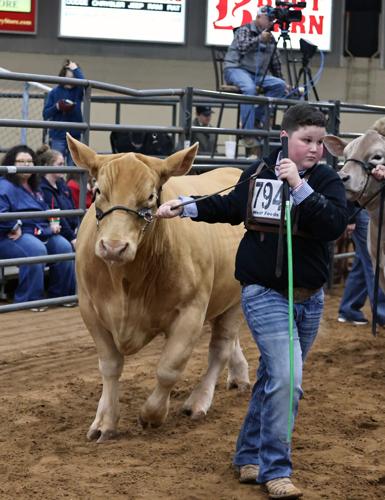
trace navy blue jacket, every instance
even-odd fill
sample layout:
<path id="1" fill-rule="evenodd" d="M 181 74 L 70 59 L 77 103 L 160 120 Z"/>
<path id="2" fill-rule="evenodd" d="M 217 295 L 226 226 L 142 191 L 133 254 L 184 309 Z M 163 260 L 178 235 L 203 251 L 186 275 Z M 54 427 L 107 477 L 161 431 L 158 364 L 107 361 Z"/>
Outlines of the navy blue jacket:
<path id="1" fill-rule="evenodd" d="M 82 122 L 83 120 L 81 106 L 85 89 L 81 87 L 65 88 L 64 86 L 60 85 L 51 90 L 48 94 L 43 110 L 43 116 L 44 120 L 47 120 L 63 122 Z M 69 99 L 75 103 L 74 107 L 71 111 L 63 112 L 57 109 L 56 103 L 63 99 Z M 49 129 L 49 137 L 52 139 L 65 139 L 67 129 Z M 68 131 L 74 138 L 79 139 L 81 135 L 81 130 L 69 129 Z M 73 72 L 75 78 L 84 79 L 84 75 L 78 66 Z"/>
<path id="2" fill-rule="evenodd" d="M 48 210 L 49 206 L 45 203 L 42 192 L 31 193 L 24 188 L 16 185 L 1 176 L 0 181 L 0 213 L 29 211 L 34 212 Z M 53 235 L 48 219 L 34 219 L 32 214 L 30 219 L 23 219 L 22 224 L 22 232 L 34 235 L 43 241 L 48 236 Z M 8 234 L 16 224 L 15 220 L 0 221 L 0 240 L 6 238 Z"/>
<path id="3" fill-rule="evenodd" d="M 43 176 L 40 187 L 46 203 L 50 209 L 70 210 L 75 209 L 75 207 L 71 191 L 63 179 L 58 179 L 56 183 L 57 188 L 52 186 L 44 176 Z M 79 224 L 79 218 L 75 215 L 70 217 L 60 217 L 61 235 L 71 242 L 72 240 L 76 238 L 76 231 Z"/>
<path id="4" fill-rule="evenodd" d="M 294 286 L 314 289 L 319 288 L 327 281 L 330 261 L 328 243 L 338 238 L 344 232 L 348 219 L 345 190 L 342 180 L 330 166 L 318 164 L 312 167 L 312 172 L 307 182 L 315 191 L 299 205 L 299 218 L 298 229 L 307 233 L 311 237 L 305 238 L 298 235 L 293 235 L 293 252 Z M 281 277 L 277 278 L 275 274 L 278 240 L 277 233 L 247 230 L 240 243 L 237 254 L 235 266 L 235 276 L 242 284 L 257 284 L 277 290 L 286 289 L 288 281 L 286 239 L 283 271 Z M 228 195 L 217 195 L 203 200 L 197 203 L 198 217 L 191 220 L 211 223 L 226 222 L 236 225 L 246 221 L 249 183 L 246 182 L 234 188 Z M 263 169 L 259 177 L 270 179 L 277 179 L 274 171 L 278 150 L 264 160 L 269 168 Z M 240 181 L 246 180 L 256 172 L 259 162 L 252 165 L 241 174 Z"/>

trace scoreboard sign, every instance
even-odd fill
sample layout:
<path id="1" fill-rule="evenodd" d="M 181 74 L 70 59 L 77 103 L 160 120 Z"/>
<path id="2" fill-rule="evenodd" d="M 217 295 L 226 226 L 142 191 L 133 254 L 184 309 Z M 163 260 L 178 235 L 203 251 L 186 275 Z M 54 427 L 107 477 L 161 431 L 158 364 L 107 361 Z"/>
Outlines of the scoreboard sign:
<path id="1" fill-rule="evenodd" d="M 269 6 L 276 8 L 275 1 L 271 0 L 207 0 L 206 45 L 213 45 L 226 46 L 230 45 L 233 39 L 233 29 L 247 23 L 253 21 L 256 17 L 258 8 L 264 6 Z M 299 40 L 302 38 L 317 46 L 321 51 L 331 51 L 331 30 L 332 8 L 332 0 L 307 0 L 306 7 L 300 10 L 302 14 L 302 18 L 301 22 L 291 22 L 289 28 L 289 33 L 291 44 L 293 49 L 299 49 Z M 273 32 L 276 39 L 278 39 L 281 32 L 279 26 L 275 23 Z M 282 37 L 279 41 L 279 48 L 283 45 Z M 279 9 L 287 9 L 287 7 L 279 7 Z M 289 3 L 297 3 L 294 1 Z"/>
<path id="2" fill-rule="evenodd" d="M 0 33 L 27 34 L 36 34 L 36 24 L 37 2 L 36 0 L 0 0 Z"/>

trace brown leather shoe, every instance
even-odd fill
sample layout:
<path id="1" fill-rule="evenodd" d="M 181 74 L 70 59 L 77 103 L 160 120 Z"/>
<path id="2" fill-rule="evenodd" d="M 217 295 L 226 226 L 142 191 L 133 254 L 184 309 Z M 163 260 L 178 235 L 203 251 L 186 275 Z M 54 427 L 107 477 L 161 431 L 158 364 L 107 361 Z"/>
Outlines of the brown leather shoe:
<path id="1" fill-rule="evenodd" d="M 284 478 L 279 478 L 268 481 L 265 483 L 270 499 L 294 499 L 299 498 L 304 494 L 297 488 L 296 488 L 288 477 L 282 477 Z"/>
<path id="2" fill-rule="evenodd" d="M 239 482 L 242 483 L 256 483 L 257 478 L 259 474 L 259 466 L 254 464 L 246 464 L 248 465 L 240 466 L 239 469 Z"/>

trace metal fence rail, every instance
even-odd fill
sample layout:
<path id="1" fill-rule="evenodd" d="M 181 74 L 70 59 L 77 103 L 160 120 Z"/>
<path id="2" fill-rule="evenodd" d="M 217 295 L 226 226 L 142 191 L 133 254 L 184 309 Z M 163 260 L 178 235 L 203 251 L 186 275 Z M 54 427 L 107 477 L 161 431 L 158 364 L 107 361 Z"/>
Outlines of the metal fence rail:
<path id="1" fill-rule="evenodd" d="M 30 137 L 27 132 L 35 130 L 44 137 L 44 131 L 51 128 L 75 128 L 83 131 L 83 142 L 89 145 L 91 133 L 105 131 L 163 132 L 174 135 L 177 150 L 189 144 L 193 132 L 208 132 L 206 127 L 193 126 L 193 107 L 200 103 L 232 112 L 242 104 L 264 105 L 270 110 L 284 110 L 289 105 L 298 103 L 297 100 L 226 93 L 190 87 L 184 88 L 139 90 L 92 80 L 10 72 L 0 69 L 0 105 L 8 99 L 21 102 L 19 116 L 15 117 L 3 105 L 0 117 L 0 127 L 4 130 L 14 131 L 12 135 L 14 142 L 5 148 L 0 134 L 0 152 L 16 143 L 16 132 L 21 131 L 21 142 L 30 142 Z M 83 113 L 84 121 L 80 123 L 45 121 L 41 119 L 41 111 L 46 93 L 51 88 L 44 84 L 55 85 L 60 83 L 83 87 L 84 91 Z M 377 106 L 347 103 L 336 100 L 312 102 L 310 104 L 319 107 L 329 115 L 328 132 L 348 138 L 354 138 L 361 134 L 341 130 L 341 117 L 346 114 L 366 114 L 385 116 L 385 106 Z M 121 123 L 122 107 L 128 105 L 165 106 L 171 109 L 170 125 L 134 125 Z M 87 170 L 76 167 L 25 167 L 5 166 L 0 168 L 0 175 L 13 173 L 34 172 L 42 174 L 59 171 L 65 173 L 81 173 L 80 210 L 61 211 L 60 216 L 84 215 L 86 194 Z M 242 129 L 237 122 L 233 127 L 210 127 L 209 132 L 219 137 L 231 135 L 235 137 L 257 135 L 263 140 L 263 153 L 267 154 L 269 150 L 279 140 L 279 131 L 271 129 L 270 123 L 266 123 L 262 129 Z M 239 154 L 235 159 L 225 158 L 223 154 L 213 152 L 210 157 L 198 155 L 194 166 L 196 171 L 218 168 L 230 165 L 245 169 L 251 161 Z M 76 253 L 64 255 L 55 255 L 22 259 L 0 259 L 0 270 L 7 266 L 74 259 Z M 13 311 L 36 306 L 59 304 L 76 300 L 76 296 L 67 297 L 0 306 L 0 312 Z M 93 104 L 115 106 L 115 123 L 100 123 L 91 121 L 91 108 Z M 17 212 L 10 214 L 0 214 L 0 220 L 21 219 L 31 217 L 29 212 Z M 351 257 L 355 253 L 347 252 L 334 256 L 332 251 L 332 262 Z M 47 218 L 58 213 L 48 210 L 40 213 L 34 212 L 33 217 Z M 31 102 L 39 102 L 40 116 L 30 110 Z M 337 160 L 328 155 L 327 161 L 337 169 Z M 9 83 L 20 85 L 21 90 L 17 91 Z M 98 91 L 97 95 L 92 93 Z"/>

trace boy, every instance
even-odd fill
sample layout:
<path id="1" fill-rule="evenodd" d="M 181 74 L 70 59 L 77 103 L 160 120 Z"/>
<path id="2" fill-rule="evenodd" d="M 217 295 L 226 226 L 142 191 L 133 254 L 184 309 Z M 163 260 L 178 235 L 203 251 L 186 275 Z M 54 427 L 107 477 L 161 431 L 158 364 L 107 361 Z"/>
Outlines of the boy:
<path id="1" fill-rule="evenodd" d="M 293 231 L 294 305 L 294 398 L 292 423 L 296 415 L 302 391 L 301 386 L 303 363 L 316 337 L 323 308 L 323 285 L 328 279 L 328 242 L 337 239 L 347 225 L 345 189 L 338 175 L 329 166 L 318 164 L 323 154 L 323 138 L 326 133 L 324 114 L 307 104 L 299 104 L 289 108 L 284 114 L 280 137 L 288 136 L 288 158 L 281 158 L 281 151 L 275 151 L 263 162 L 255 163 L 242 173 L 240 181 L 246 180 L 259 170 L 258 179 L 252 181 L 259 190 L 249 197 L 249 183 L 238 184 L 226 197 L 218 195 L 178 209 L 181 200 L 171 200 L 160 206 L 157 213 L 158 217 L 191 216 L 194 220 L 212 223 L 223 222 L 234 224 L 245 222 L 247 229 L 240 243 L 236 259 L 235 275 L 242 285 L 242 306 L 249 327 L 260 352 L 260 363 L 247 414 L 237 440 L 234 464 L 239 468 L 240 482 L 257 482 L 265 485 L 271 498 L 299 498 L 303 493 L 289 480 L 292 472 L 290 443 L 288 439 L 289 383 L 290 378 L 287 285 L 287 263 L 284 257 L 281 276 L 277 278 L 276 267 L 278 235 L 277 222 L 262 220 L 249 224 L 250 211 L 257 205 L 257 194 L 260 193 L 265 207 L 271 200 L 273 181 L 287 181 L 295 209 L 298 231 Z"/>

